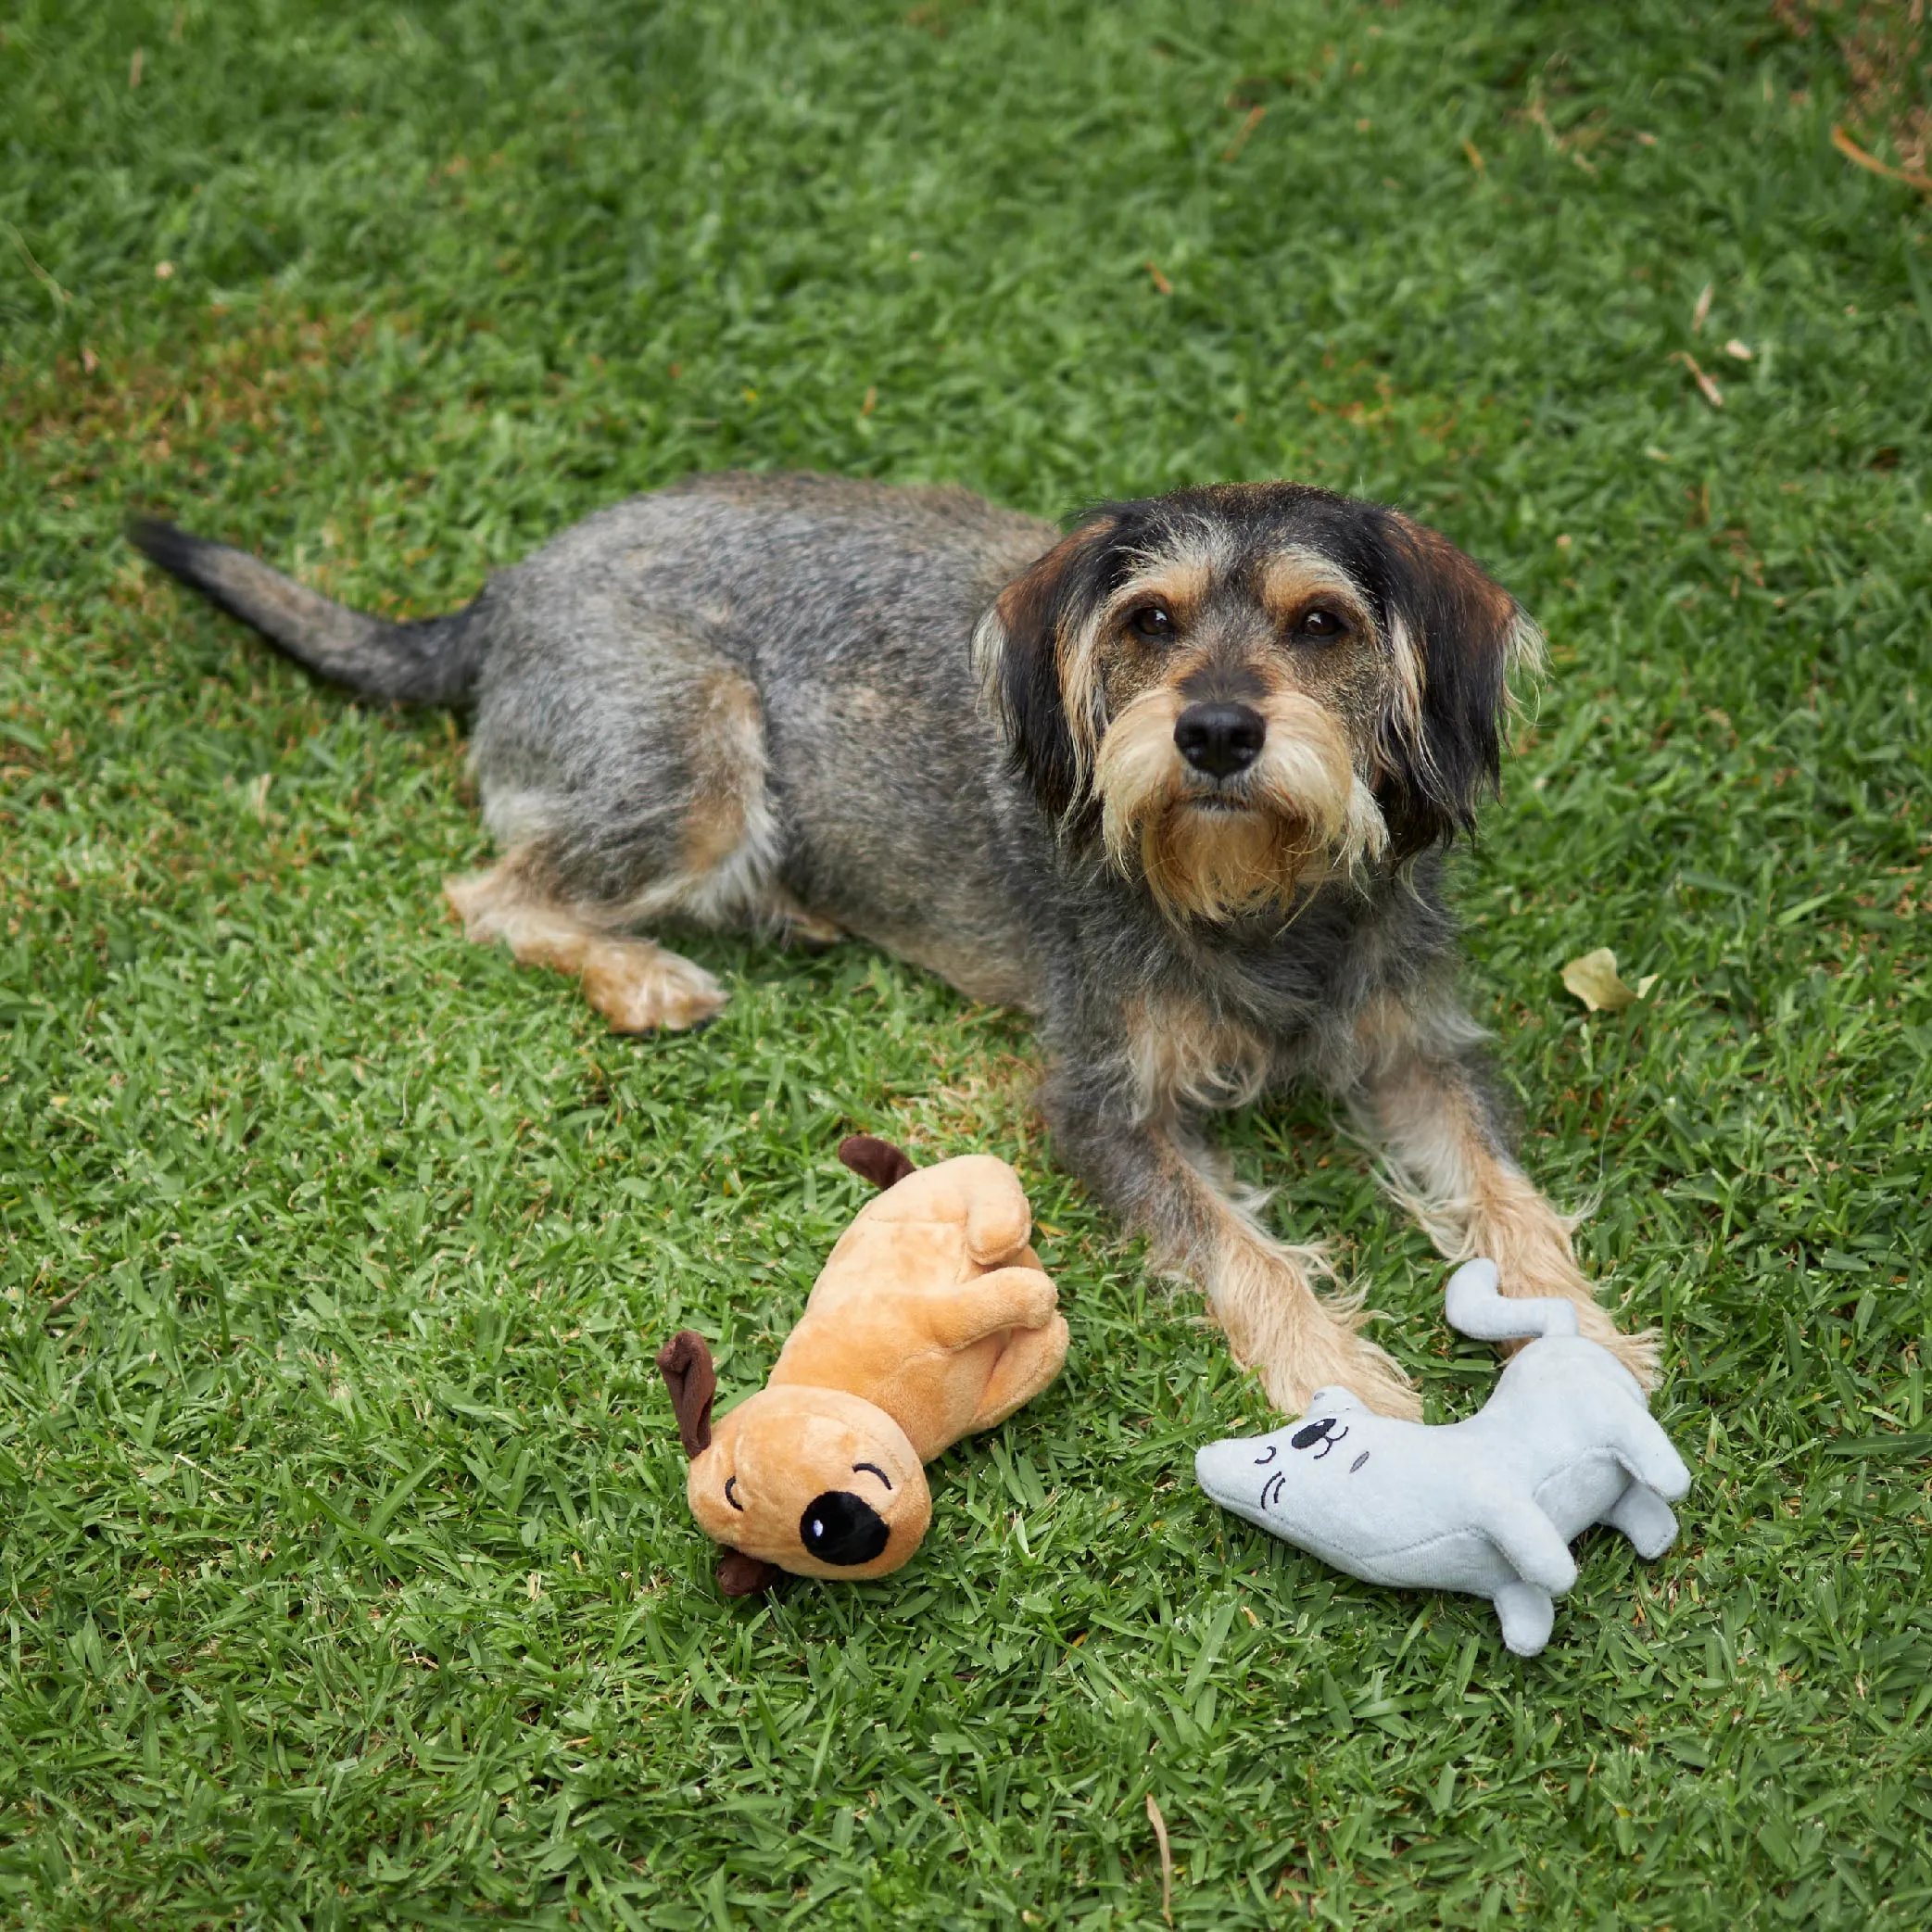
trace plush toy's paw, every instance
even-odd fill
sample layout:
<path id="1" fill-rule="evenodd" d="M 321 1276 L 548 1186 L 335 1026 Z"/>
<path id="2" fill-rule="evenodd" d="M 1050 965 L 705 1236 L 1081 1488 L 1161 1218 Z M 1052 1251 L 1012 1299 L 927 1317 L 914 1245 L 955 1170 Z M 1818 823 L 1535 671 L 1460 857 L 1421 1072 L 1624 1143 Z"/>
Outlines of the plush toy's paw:
<path id="1" fill-rule="evenodd" d="M 1516 1655 L 1527 1658 L 1538 1655 L 1547 1645 L 1553 1628 L 1554 1606 L 1549 1594 L 1533 1585 L 1520 1582 L 1501 1586 L 1493 1598 L 1506 1647 Z"/>
<path id="2" fill-rule="evenodd" d="M 1051 1384 L 1063 1368 L 1070 1336 L 1065 1319 L 1054 1312 L 1042 1326 L 1016 1329 L 1005 1343 L 968 1429 L 974 1433 L 998 1424 Z"/>
<path id="3" fill-rule="evenodd" d="M 1602 1520 L 1626 1535 L 1640 1559 L 1653 1560 L 1670 1547 L 1679 1532 L 1675 1514 L 1661 1497 L 1640 1483 L 1633 1482 Z"/>
<path id="4" fill-rule="evenodd" d="M 1007 1164 L 991 1155 L 962 1157 L 952 1164 L 964 1195 L 964 1236 L 968 1256 L 981 1268 L 992 1268 L 1014 1260 L 1027 1245 L 1031 1231 L 1030 1205 L 1017 1173 Z"/>

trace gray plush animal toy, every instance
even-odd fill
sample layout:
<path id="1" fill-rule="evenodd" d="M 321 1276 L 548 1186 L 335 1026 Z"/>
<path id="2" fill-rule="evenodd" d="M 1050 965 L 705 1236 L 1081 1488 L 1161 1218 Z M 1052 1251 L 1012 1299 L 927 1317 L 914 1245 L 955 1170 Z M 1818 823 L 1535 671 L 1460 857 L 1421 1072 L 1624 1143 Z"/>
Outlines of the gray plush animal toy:
<path id="1" fill-rule="evenodd" d="M 1197 1452 L 1196 1479 L 1213 1499 L 1249 1521 L 1359 1579 L 1396 1586 L 1456 1589 L 1491 1599 L 1508 1648 L 1525 1658 L 1541 1652 L 1553 1628 L 1553 1597 L 1572 1586 L 1578 1572 L 1568 1544 L 1589 1524 L 1617 1527 L 1648 1560 L 1673 1543 L 1678 1525 L 1669 1504 L 1688 1489 L 1688 1470 L 1646 1407 L 1638 1383 L 1608 1351 L 1578 1335 L 1574 1307 L 1560 1299 L 1503 1299 L 1493 1262 L 1475 1259 L 1456 1271 L 1446 1291 L 1446 1319 L 1464 1334 L 1491 1341 L 1534 1337 L 1505 1366 L 1493 1396 L 1478 1414 L 1456 1424 L 1429 1427 L 1372 1413 L 1345 1388 L 1317 1391 L 1301 1422 L 1261 1437 L 1219 1441 Z"/>

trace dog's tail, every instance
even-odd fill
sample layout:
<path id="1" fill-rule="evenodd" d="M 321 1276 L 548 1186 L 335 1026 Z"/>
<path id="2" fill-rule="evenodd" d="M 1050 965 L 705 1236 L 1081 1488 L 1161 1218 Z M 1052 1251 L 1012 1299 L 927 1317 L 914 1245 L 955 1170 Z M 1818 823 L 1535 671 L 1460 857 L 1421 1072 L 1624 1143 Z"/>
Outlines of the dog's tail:
<path id="1" fill-rule="evenodd" d="M 135 514 L 126 524 L 127 537 L 153 562 L 257 631 L 285 655 L 318 675 L 366 696 L 412 704 L 460 704 L 469 697 L 478 677 L 486 645 L 480 601 L 443 617 L 395 624 L 349 610 L 295 581 L 246 552 L 194 536 L 164 521 Z"/>
<path id="2" fill-rule="evenodd" d="M 1453 1274 L 1445 1291 L 1445 1313 L 1450 1324 L 1468 1337 L 1490 1341 L 1522 1340 L 1550 1335 L 1576 1335 L 1579 1326 L 1574 1306 L 1560 1297 L 1506 1298 L 1499 1294 L 1499 1274 L 1495 1263 L 1485 1258 L 1468 1261 Z"/>

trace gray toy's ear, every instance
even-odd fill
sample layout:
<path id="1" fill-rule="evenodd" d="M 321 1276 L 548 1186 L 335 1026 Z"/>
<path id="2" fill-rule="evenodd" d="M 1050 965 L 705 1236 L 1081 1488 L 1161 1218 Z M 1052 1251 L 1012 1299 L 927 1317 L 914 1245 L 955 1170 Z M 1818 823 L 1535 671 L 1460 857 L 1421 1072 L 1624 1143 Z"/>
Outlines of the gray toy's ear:
<path id="1" fill-rule="evenodd" d="M 1369 1413 L 1368 1406 L 1351 1391 L 1343 1386 L 1330 1386 L 1317 1390 L 1310 1398 L 1304 1412 L 1305 1417 L 1334 1416 L 1348 1413 Z"/>

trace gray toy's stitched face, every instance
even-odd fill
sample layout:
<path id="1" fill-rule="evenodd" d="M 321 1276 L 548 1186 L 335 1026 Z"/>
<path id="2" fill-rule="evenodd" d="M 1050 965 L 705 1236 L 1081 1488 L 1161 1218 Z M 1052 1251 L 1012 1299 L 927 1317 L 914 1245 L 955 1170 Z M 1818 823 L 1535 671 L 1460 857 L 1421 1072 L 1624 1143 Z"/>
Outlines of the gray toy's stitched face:
<path id="1" fill-rule="evenodd" d="M 1286 1455 L 1280 1435 L 1266 1440 L 1259 1454 L 1252 1458 L 1256 1470 L 1262 1471 L 1257 1503 L 1265 1509 L 1280 1503 L 1287 1487 L 1289 1464 L 1301 1458 L 1312 1463 L 1325 1460 L 1350 1437 L 1349 1426 L 1338 1417 L 1329 1416 L 1304 1424 L 1286 1437 Z M 1347 1474 L 1357 1474 L 1370 1459 L 1370 1452 L 1363 1448 L 1346 1462 Z"/>
<path id="2" fill-rule="evenodd" d="M 1310 1453 L 1315 1460 L 1325 1459 L 1350 1433 L 1348 1427 L 1336 1417 L 1325 1417 L 1298 1428 L 1289 1439 L 1292 1450 Z M 1368 1459 L 1368 1451 L 1363 1451 L 1352 1467 L 1351 1472 Z"/>
<path id="3" fill-rule="evenodd" d="M 1261 1438 L 1226 1440 L 1205 1447 L 1196 1458 L 1197 1476 L 1206 1491 L 1217 1500 L 1323 1554 L 1358 1540 L 1366 1522 L 1387 1504 L 1375 1472 L 1382 1467 L 1370 1445 L 1383 1433 L 1376 1419 L 1345 1390 L 1318 1391 L 1301 1422 Z"/>

